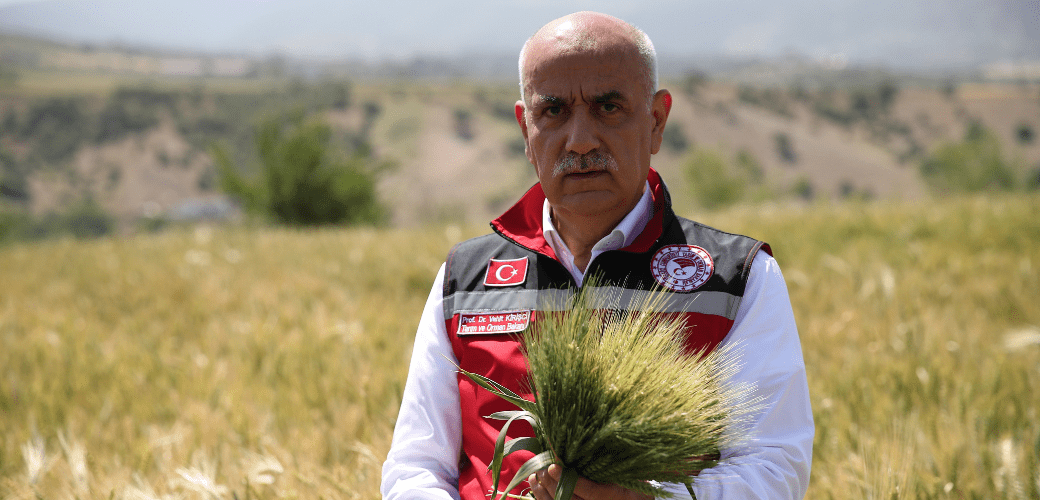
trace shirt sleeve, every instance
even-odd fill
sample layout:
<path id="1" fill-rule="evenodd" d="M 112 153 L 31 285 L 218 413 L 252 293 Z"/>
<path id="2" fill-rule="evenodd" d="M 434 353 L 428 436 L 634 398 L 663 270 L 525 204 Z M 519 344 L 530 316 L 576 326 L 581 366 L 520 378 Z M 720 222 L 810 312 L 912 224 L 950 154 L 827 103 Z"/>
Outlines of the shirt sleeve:
<path id="1" fill-rule="evenodd" d="M 776 260 L 764 252 L 759 252 L 754 259 L 745 292 L 732 329 L 721 345 L 736 349 L 741 365 L 731 382 L 741 384 L 751 384 L 754 388 L 753 396 L 761 398 L 764 409 L 752 421 L 748 443 L 737 449 L 722 449 L 722 461 L 715 467 L 702 471 L 695 481 L 693 489 L 699 500 L 726 499 L 802 499 L 806 493 L 810 474 L 814 426 L 805 369 L 799 338 L 786 285 Z M 674 485 L 675 498 L 690 498 L 683 485 Z"/>
<path id="2" fill-rule="evenodd" d="M 461 418 L 455 356 L 446 332 L 443 309 L 443 282 L 445 269 L 442 264 L 434 283 L 420 320 L 415 339 L 406 383 L 390 449 L 382 470 L 381 494 L 384 499 L 459 499 L 458 486 L 458 467 L 461 443 Z"/>

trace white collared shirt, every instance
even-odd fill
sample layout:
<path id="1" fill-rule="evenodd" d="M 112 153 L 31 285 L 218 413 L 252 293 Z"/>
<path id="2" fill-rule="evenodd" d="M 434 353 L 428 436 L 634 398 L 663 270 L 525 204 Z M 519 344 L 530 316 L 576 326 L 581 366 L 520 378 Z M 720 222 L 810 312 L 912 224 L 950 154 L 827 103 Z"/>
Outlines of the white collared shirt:
<path id="1" fill-rule="evenodd" d="M 643 230 L 653 215 L 653 202 L 649 182 L 646 181 L 642 195 L 636 205 L 616 227 L 593 246 L 589 264 L 599 255 L 607 251 L 620 249 L 631 245 Z M 570 250 L 560 236 L 551 219 L 551 207 L 547 198 L 543 203 L 543 233 L 548 244 L 554 251 L 559 261 L 563 264 L 574 279 L 578 287 L 582 285 L 585 273 L 585 269 L 579 269 L 574 262 L 574 257 Z"/>

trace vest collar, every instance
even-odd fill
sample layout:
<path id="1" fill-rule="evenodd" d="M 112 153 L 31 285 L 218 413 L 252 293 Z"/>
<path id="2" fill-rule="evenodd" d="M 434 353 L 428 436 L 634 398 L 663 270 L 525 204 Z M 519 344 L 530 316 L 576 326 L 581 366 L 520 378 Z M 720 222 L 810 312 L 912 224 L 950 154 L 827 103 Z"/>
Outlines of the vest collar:
<path id="1" fill-rule="evenodd" d="M 491 222 L 493 230 L 523 247 L 557 260 L 556 254 L 547 242 L 543 233 L 542 224 L 543 205 L 545 198 L 541 185 L 537 183 L 522 196 L 519 201 L 499 217 Z M 659 174 L 651 167 L 647 178 L 651 191 L 653 206 L 652 216 L 639 236 L 627 247 L 620 249 L 624 251 L 641 253 L 647 251 L 660 236 L 663 230 L 665 213 L 671 211 L 669 194 Z"/>

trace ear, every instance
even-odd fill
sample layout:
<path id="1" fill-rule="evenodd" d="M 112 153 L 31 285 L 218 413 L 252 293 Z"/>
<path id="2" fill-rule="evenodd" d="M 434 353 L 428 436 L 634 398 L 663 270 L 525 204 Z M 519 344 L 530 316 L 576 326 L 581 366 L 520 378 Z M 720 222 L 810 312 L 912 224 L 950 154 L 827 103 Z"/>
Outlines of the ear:
<path id="1" fill-rule="evenodd" d="M 525 116 L 525 112 L 524 101 L 518 100 L 515 104 L 515 117 L 521 129 L 524 138 L 527 139 L 527 126 Z"/>
<path id="2" fill-rule="evenodd" d="M 667 90 L 661 89 L 654 95 L 651 107 L 651 111 L 653 122 L 651 133 L 651 154 L 656 154 L 660 149 L 663 139 L 663 134 L 672 103 L 672 97 Z"/>
<path id="3" fill-rule="evenodd" d="M 514 110 L 516 119 L 520 127 L 525 144 L 525 154 L 530 162 L 534 164 L 531 154 L 528 138 L 528 129 L 526 121 L 526 114 L 523 100 L 516 101 Z"/>

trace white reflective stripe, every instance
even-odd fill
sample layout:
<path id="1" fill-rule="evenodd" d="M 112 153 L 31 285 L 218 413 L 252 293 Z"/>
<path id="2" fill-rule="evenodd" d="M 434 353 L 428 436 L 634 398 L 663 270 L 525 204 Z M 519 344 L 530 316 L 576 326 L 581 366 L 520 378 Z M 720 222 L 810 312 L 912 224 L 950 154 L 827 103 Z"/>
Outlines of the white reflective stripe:
<path id="1" fill-rule="evenodd" d="M 677 293 L 628 289 L 619 287 L 598 287 L 592 291 L 597 298 L 594 305 L 599 308 L 625 310 L 643 310 L 648 302 L 656 294 L 660 294 L 659 301 L 653 309 L 659 312 L 672 313 L 686 312 L 716 315 L 731 320 L 735 319 L 741 298 L 728 293 L 711 291 L 688 293 Z M 511 290 L 477 291 L 458 291 L 445 299 L 444 304 L 447 318 L 451 313 L 525 309 L 541 311 L 556 311 L 565 309 L 567 301 L 573 294 L 573 289 L 554 289 L 538 290 L 517 289 Z"/>
<path id="2" fill-rule="evenodd" d="M 475 291 L 458 291 L 450 296 L 444 298 L 444 306 L 446 313 L 457 312 L 467 312 L 490 311 L 513 309 L 521 309 L 547 311 L 564 309 L 567 300 L 572 296 L 573 292 L 568 289 L 548 289 L 544 290 L 510 289 L 511 290 Z"/>

